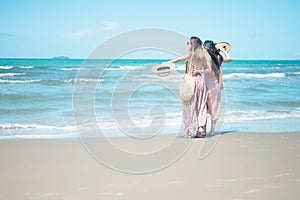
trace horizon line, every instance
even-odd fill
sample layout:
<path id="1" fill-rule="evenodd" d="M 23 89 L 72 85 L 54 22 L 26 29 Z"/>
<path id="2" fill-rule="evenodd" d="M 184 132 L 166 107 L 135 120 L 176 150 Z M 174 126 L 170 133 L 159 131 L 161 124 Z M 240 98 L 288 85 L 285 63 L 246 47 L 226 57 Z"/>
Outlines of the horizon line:
<path id="1" fill-rule="evenodd" d="M 0 57 L 0 59 L 42 59 L 62 60 L 171 60 L 174 58 L 122 58 L 118 59 L 114 58 L 91 58 L 93 59 L 85 58 L 74 58 L 66 56 L 56 56 L 54 57 Z M 292 58 L 280 58 L 276 59 L 272 58 L 236 58 L 238 59 L 233 59 L 233 61 L 238 60 L 236 61 L 249 60 L 254 60 L 269 61 L 267 60 L 274 61 L 287 61 L 289 60 L 296 61 L 300 60 L 300 59 Z"/>

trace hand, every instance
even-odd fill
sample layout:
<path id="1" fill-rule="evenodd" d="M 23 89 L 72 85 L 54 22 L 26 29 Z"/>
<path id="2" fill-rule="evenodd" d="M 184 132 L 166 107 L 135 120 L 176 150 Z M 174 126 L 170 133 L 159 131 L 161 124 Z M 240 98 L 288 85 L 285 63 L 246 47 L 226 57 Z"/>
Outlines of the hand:
<path id="1" fill-rule="evenodd" d="M 195 76 L 199 74 L 199 71 L 195 69 L 194 68 L 192 72 L 193 76 Z"/>
<path id="2" fill-rule="evenodd" d="M 219 86 L 221 90 L 225 88 L 224 87 L 223 83 L 219 83 Z"/>
<path id="3" fill-rule="evenodd" d="M 170 62 L 162 62 L 163 67 L 164 66 L 168 66 Z"/>
<path id="4" fill-rule="evenodd" d="M 223 52 L 225 52 L 226 51 L 224 47 L 220 47 L 220 49 L 219 50 Z"/>

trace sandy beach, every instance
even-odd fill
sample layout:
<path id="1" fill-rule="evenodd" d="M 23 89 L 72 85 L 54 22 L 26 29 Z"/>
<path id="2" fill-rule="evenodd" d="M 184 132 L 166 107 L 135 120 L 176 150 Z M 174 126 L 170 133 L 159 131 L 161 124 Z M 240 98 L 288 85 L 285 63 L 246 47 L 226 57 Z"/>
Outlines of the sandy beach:
<path id="1" fill-rule="evenodd" d="M 6 200 L 15 199 L 131 199 L 299 199 L 300 193 L 300 133 L 230 133 L 220 136 L 214 149 L 207 157 L 199 160 L 199 150 L 202 144 L 214 138 L 198 139 L 193 139 L 193 143 L 180 159 L 170 166 L 152 173 L 142 174 L 131 174 L 119 172 L 111 169 L 101 164 L 86 151 L 79 139 L 28 139 L 0 140 L 0 147 L 0 199 Z M 121 144 L 130 146 L 127 140 L 118 138 Z"/>

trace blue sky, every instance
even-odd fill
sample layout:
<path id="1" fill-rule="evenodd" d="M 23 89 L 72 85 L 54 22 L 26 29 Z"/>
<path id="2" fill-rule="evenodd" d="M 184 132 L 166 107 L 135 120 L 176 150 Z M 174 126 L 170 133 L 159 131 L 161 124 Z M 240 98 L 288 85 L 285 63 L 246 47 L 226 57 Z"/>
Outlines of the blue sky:
<path id="1" fill-rule="evenodd" d="M 203 1 L 199 0 L 171 1 L 154 0 L 148 1 L 120 1 L 113 0 L 59 1 L 53 0 L 33 1 L 1 0 L 0 5 L 0 58 L 45 58 L 63 55 L 73 58 L 86 58 L 91 51 L 104 41 L 114 36 L 124 32 L 139 28 L 153 27 L 173 30 L 188 36 L 197 35 L 203 40 L 210 39 L 216 41 L 229 41 L 232 46 L 231 54 L 234 59 L 300 59 L 300 5 L 299 1 L 285 0 L 249 0 L 241 1 L 227 0 Z M 142 59 L 144 55 L 139 55 Z"/>

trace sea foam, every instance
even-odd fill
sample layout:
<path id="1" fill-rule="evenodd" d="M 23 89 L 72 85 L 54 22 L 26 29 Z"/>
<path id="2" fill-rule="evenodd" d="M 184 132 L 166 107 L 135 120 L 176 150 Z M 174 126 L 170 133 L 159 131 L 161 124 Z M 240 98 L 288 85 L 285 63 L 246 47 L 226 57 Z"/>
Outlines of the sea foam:
<path id="1" fill-rule="evenodd" d="M 242 73 L 230 73 L 232 74 L 227 74 L 223 75 L 224 80 L 225 79 L 238 78 L 280 78 L 285 76 L 285 73 L 276 73 L 262 74 L 258 74 Z"/>

